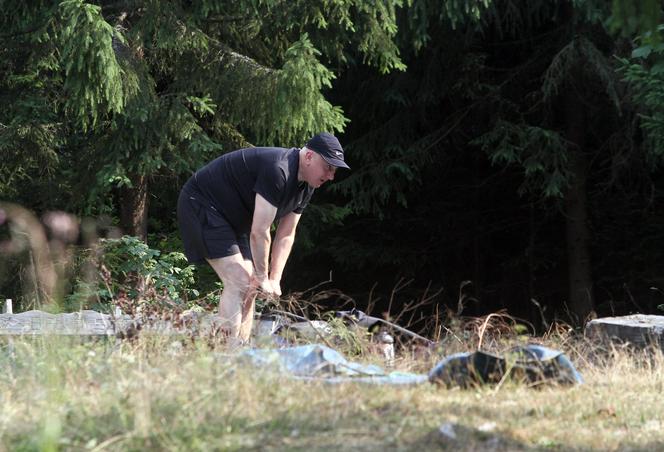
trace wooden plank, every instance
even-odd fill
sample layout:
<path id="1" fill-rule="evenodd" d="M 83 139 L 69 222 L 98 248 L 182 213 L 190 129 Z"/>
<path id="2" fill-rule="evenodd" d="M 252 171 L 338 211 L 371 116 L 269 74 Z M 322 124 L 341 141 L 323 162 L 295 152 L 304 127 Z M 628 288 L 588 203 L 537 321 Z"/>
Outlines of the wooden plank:
<path id="1" fill-rule="evenodd" d="M 664 349 L 664 316 L 652 315 L 636 314 L 627 316 L 599 318 L 590 321 L 586 324 L 585 331 L 586 337 L 597 339 L 603 341 L 609 341 L 623 343 L 629 343 L 638 347 L 644 347 L 655 343 Z"/>

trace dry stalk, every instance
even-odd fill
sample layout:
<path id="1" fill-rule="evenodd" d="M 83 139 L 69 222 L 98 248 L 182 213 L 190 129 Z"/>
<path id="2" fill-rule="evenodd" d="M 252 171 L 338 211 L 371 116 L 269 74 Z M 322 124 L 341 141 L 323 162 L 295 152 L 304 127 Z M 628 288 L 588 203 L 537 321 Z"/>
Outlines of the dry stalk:
<path id="1" fill-rule="evenodd" d="M 493 313 L 492 313 L 487 316 L 486 317 L 480 328 L 479 333 L 479 339 L 477 347 L 478 350 L 481 350 L 485 331 L 490 319 L 493 317 L 499 317 L 499 314 Z"/>
<path id="2" fill-rule="evenodd" d="M 412 279 L 405 281 L 404 282 L 404 278 L 400 278 L 397 282 L 396 285 L 391 292 L 388 304 L 387 311 L 388 315 L 392 312 L 392 308 L 393 302 L 397 293 L 398 292 L 409 285 L 409 284 L 413 282 L 413 280 Z"/>
<path id="3" fill-rule="evenodd" d="M 477 348 L 479 351 L 482 347 L 487 330 L 491 325 L 491 331 L 499 337 L 506 334 L 514 334 L 514 329 L 512 325 L 519 323 L 528 325 L 532 331 L 535 331 L 534 326 L 525 320 L 517 318 L 508 314 L 503 310 L 488 315 L 483 318 L 472 319 L 468 324 L 479 324 L 478 333 L 478 343 Z"/>
<path id="4" fill-rule="evenodd" d="M 542 307 L 540 303 L 535 299 L 531 297 L 531 303 L 532 303 L 537 307 L 541 322 L 545 329 L 548 330 L 550 329 L 550 324 L 548 323 L 544 314 L 546 307 Z"/>
<path id="5" fill-rule="evenodd" d="M 395 319 L 397 322 L 405 313 L 411 312 L 411 316 L 409 322 L 406 323 L 406 325 L 411 325 L 412 320 L 415 313 L 423 307 L 427 305 L 435 298 L 442 293 L 444 289 L 442 287 L 437 291 L 431 295 L 427 295 L 431 285 L 431 282 L 429 282 L 422 296 L 418 302 L 414 300 L 406 304 L 403 309 Z"/>
<path id="6" fill-rule="evenodd" d="M 478 301 L 474 297 L 470 297 L 464 293 L 465 287 L 472 284 L 472 281 L 466 280 L 461 282 L 459 287 L 459 291 L 456 316 L 459 317 L 462 313 L 465 306 L 465 302 L 468 300 L 473 301 Z"/>
<path id="7" fill-rule="evenodd" d="M 371 288 L 369 292 L 368 298 L 367 305 L 365 312 L 369 315 L 373 312 L 375 304 L 380 298 L 374 299 L 373 295 L 378 283 L 376 281 Z"/>

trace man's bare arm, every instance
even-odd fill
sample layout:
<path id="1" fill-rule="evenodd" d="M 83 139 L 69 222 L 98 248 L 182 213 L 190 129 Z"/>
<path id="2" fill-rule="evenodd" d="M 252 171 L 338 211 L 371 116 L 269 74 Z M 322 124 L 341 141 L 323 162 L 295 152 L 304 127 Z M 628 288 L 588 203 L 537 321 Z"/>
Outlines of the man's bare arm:
<path id="1" fill-rule="evenodd" d="M 294 240 L 296 230 L 301 214 L 292 212 L 280 219 L 276 232 L 275 239 L 272 248 L 272 253 L 269 278 L 277 292 L 280 292 L 280 282 L 285 264 L 290 254 Z"/>
<path id="2" fill-rule="evenodd" d="M 256 194 L 254 212 L 250 237 L 250 245 L 252 254 L 255 273 L 255 277 L 261 287 L 268 279 L 268 271 L 269 253 L 271 241 L 270 228 L 276 216 L 277 208 L 273 206 L 259 194 Z"/>

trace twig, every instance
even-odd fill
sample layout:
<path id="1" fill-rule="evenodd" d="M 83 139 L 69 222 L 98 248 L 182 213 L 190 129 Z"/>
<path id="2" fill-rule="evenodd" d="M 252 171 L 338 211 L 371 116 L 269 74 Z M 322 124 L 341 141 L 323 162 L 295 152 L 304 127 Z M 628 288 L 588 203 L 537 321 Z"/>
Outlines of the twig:
<path id="1" fill-rule="evenodd" d="M 443 329 L 453 336 L 458 342 L 463 344 L 463 341 L 450 329 L 441 323 L 440 326 Z"/>
<path id="2" fill-rule="evenodd" d="M 544 311 L 546 307 L 543 308 L 537 300 L 533 298 L 531 298 L 531 302 L 538 308 L 538 311 L 540 315 L 542 323 L 545 329 L 548 330 L 550 327 L 544 315 Z"/>
<path id="3" fill-rule="evenodd" d="M 427 293 L 430 287 L 431 282 L 430 281 L 421 298 L 416 304 L 414 300 L 406 304 L 397 317 L 392 320 L 397 323 L 401 317 L 405 314 L 412 311 L 411 320 L 406 324 L 410 326 L 413 317 L 418 309 L 427 304 L 441 293 L 443 292 L 444 288 L 441 288 L 433 294 L 427 297 Z"/>
<path id="4" fill-rule="evenodd" d="M 370 313 L 374 311 L 373 310 L 375 303 L 381 298 L 379 298 L 375 300 L 373 299 L 373 295 L 374 291 L 377 286 L 378 282 L 375 282 L 371 288 L 369 292 L 368 300 L 367 302 L 366 313 Z"/>
<path id="5" fill-rule="evenodd" d="M 472 301 L 477 301 L 474 297 L 469 297 L 463 292 L 465 287 L 473 283 L 469 280 L 464 280 L 466 281 L 461 282 L 459 289 L 459 293 L 456 316 L 459 317 L 461 314 L 465 306 L 464 302 L 468 299 Z"/>
<path id="6" fill-rule="evenodd" d="M 413 280 L 409 280 L 404 283 L 403 284 L 404 278 L 400 278 L 395 287 L 391 292 L 387 310 L 388 316 L 391 312 L 392 304 L 394 300 L 396 293 L 402 289 L 410 284 Z"/>
<path id="7" fill-rule="evenodd" d="M 434 326 L 431 328 L 434 332 L 434 337 L 436 338 L 436 342 L 440 341 L 441 337 L 441 330 L 445 330 L 445 331 L 453 336 L 460 343 L 464 343 L 450 328 L 446 327 L 440 319 L 441 319 L 439 312 L 439 305 L 435 305 Z"/>
<path id="8" fill-rule="evenodd" d="M 436 343 L 431 340 L 409 330 L 384 319 L 377 318 L 377 320 L 393 328 L 398 331 L 417 339 L 424 341 L 430 345 L 434 345 Z"/>
<path id="9" fill-rule="evenodd" d="M 332 273 L 330 270 L 329 279 L 326 281 L 324 281 L 317 284 L 310 288 L 306 289 L 303 291 L 294 293 L 294 297 L 296 294 L 298 298 L 308 292 L 312 291 L 325 284 L 331 283 L 333 281 L 332 278 Z"/>

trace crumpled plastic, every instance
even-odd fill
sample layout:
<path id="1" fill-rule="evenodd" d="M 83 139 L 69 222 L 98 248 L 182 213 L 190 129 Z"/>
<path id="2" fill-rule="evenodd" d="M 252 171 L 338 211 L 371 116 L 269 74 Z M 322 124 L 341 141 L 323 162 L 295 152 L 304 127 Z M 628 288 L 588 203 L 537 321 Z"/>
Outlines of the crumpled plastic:
<path id="1" fill-rule="evenodd" d="M 570 361 L 561 351 L 551 349 L 540 345 L 531 344 L 513 348 L 501 356 L 482 351 L 452 354 L 442 360 L 429 372 L 429 381 L 449 387 L 458 386 L 464 388 L 485 384 L 496 384 L 508 378 L 513 381 L 521 382 L 532 385 L 553 384 L 566 385 L 579 384 L 583 383 L 583 378 Z"/>
<path id="2" fill-rule="evenodd" d="M 402 385 L 411 385 L 424 383 L 428 379 L 427 375 L 396 371 L 387 372 L 379 366 L 375 365 L 355 363 L 347 360 L 337 351 L 321 344 L 310 344 L 277 349 L 249 349 L 241 353 L 239 357 L 247 359 L 253 364 L 260 367 L 273 367 L 298 379 L 317 380 L 333 383 L 356 382 L 379 384 Z"/>
<path id="3" fill-rule="evenodd" d="M 530 384 L 557 384 L 566 385 L 583 383 L 583 379 L 571 362 L 562 352 L 537 345 L 529 345 L 512 349 L 502 356 L 480 351 L 469 353 L 458 353 L 447 356 L 435 366 L 428 375 L 396 371 L 388 372 L 376 365 L 355 363 L 347 360 L 337 351 L 322 344 L 309 344 L 299 346 L 271 349 L 249 349 L 242 352 L 239 357 L 259 367 L 272 367 L 297 379 L 322 381 L 332 383 L 358 382 L 376 384 L 399 385 L 415 385 L 430 382 L 450 387 L 457 386 L 465 388 L 483 384 L 495 384 L 507 377 Z"/>

